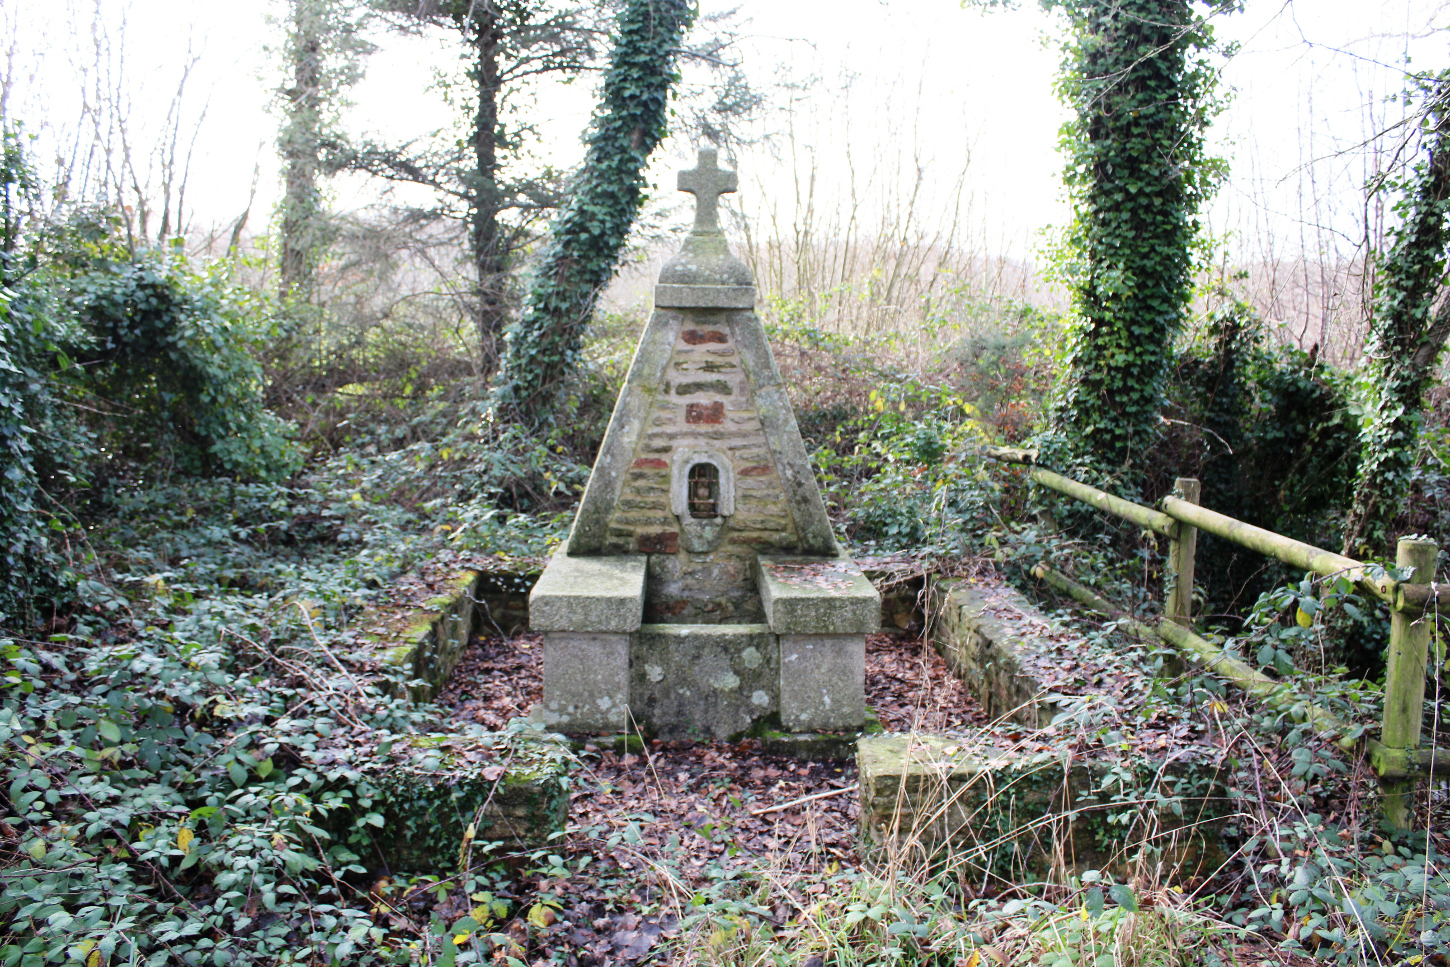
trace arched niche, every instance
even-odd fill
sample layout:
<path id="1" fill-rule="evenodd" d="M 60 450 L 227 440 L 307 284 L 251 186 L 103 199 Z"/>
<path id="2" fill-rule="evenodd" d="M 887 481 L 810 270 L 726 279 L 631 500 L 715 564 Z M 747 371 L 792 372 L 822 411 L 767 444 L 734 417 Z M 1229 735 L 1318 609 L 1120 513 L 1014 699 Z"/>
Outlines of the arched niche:
<path id="1" fill-rule="evenodd" d="M 689 449 L 677 452 L 673 461 L 670 486 L 671 511 L 682 521 L 733 517 L 735 511 L 735 486 L 733 470 L 729 458 L 715 451 L 700 449 Z M 703 479 L 710 479 L 714 487 L 714 516 L 700 513 L 701 499 L 698 494 L 698 487 L 692 495 L 692 471 L 694 480 L 697 484 Z M 692 509 L 692 496 L 696 498 Z"/>

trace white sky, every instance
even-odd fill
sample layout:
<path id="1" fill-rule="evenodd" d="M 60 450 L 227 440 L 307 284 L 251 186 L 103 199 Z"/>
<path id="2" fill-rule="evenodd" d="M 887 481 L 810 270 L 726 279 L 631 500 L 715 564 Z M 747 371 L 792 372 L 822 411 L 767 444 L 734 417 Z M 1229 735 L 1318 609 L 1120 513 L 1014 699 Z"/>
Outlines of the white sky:
<path id="1" fill-rule="evenodd" d="M 963 193 L 971 207 L 971 229 L 1000 250 L 1026 255 L 1040 229 L 1064 220 L 1055 138 L 1064 115 L 1051 90 L 1057 62 L 1053 22 L 1030 3 L 1015 11 L 965 11 L 953 0 L 742 0 L 740 10 L 749 22 L 744 62 L 756 79 L 817 74 L 824 83 L 794 117 L 794 148 L 742 157 L 742 205 L 792 205 L 798 177 L 816 168 L 819 204 L 832 208 L 854 170 L 858 182 L 891 183 L 899 166 L 924 165 L 927 205 L 944 208 L 966 159 Z M 97 9 L 116 51 L 112 82 L 132 103 L 129 137 L 140 153 L 154 146 L 189 46 L 199 57 L 186 85 L 185 108 L 191 118 L 204 110 L 190 166 L 187 201 L 197 225 L 228 222 L 246 208 L 255 170 L 260 173 L 251 226 L 262 224 L 278 194 L 274 114 L 268 112 L 269 86 L 276 78 L 267 14 L 282 12 L 280 0 L 236 0 L 227 4 L 148 0 L 0 0 L 0 21 L 15 83 L 6 111 L 48 137 L 39 141 L 42 156 L 73 138 L 82 98 L 74 82 L 92 39 Z M 1417 65 L 1445 64 L 1445 43 L 1428 28 L 1445 17 L 1423 0 L 1321 0 L 1281 3 L 1248 0 L 1246 12 L 1220 19 L 1220 34 L 1244 45 L 1223 75 L 1237 94 L 1215 131 L 1234 173 L 1209 218 L 1216 231 L 1238 230 L 1245 244 L 1266 234 L 1316 244 L 1298 228 L 1305 197 L 1317 200 L 1318 220 L 1348 228 L 1366 174 L 1363 159 L 1333 157 L 1362 139 L 1370 121 L 1388 112 L 1382 97 L 1398 88 L 1397 66 L 1412 52 Z M 353 128 L 403 140 L 447 123 L 449 114 L 427 88 L 433 68 L 453 65 L 455 51 L 384 35 L 348 119 Z M 583 156 L 579 140 L 592 102 L 584 86 L 540 102 L 551 156 L 567 163 Z M 361 205 L 375 195 L 360 179 L 333 186 L 337 206 Z M 657 165 L 655 182 L 668 188 L 688 149 L 675 143 Z M 124 43 L 117 25 L 125 12 Z M 847 93 L 841 78 L 855 74 Z"/>

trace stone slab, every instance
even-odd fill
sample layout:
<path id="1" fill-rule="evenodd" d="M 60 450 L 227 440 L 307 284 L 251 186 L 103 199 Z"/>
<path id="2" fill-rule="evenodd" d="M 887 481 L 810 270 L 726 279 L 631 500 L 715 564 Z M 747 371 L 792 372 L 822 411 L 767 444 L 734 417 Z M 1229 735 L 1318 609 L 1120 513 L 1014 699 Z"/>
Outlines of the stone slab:
<path id="1" fill-rule="evenodd" d="M 654 624 L 642 626 L 634 637 L 630 665 L 630 712 L 636 722 L 662 739 L 726 739 L 744 733 L 779 710 L 779 648 L 776 636 L 763 624 L 712 625 Z"/>
<path id="2" fill-rule="evenodd" d="M 792 732 L 812 732 L 862 728 L 865 721 L 864 675 L 865 671 L 865 635 L 809 634 L 780 636 L 780 716 L 783 729 Z"/>
<path id="3" fill-rule="evenodd" d="M 647 560 L 646 555 L 626 555 L 606 557 L 580 557 L 569 555 L 561 550 L 551 560 L 531 592 L 529 600 L 530 628 L 537 632 L 594 632 L 629 633 L 639 628 L 642 621 Z"/>
<path id="4" fill-rule="evenodd" d="M 1052 692 L 1031 668 L 1053 661 L 1023 629 L 1050 626 L 1047 617 L 1015 589 L 1004 586 L 975 586 L 963 580 L 932 581 L 928 601 L 928 633 L 933 646 L 941 654 L 956 677 L 961 678 L 992 718 L 1006 718 L 1032 728 L 1047 726 L 1061 709 Z M 1006 615 L 1021 616 L 1027 620 L 1008 620 Z"/>
<path id="5" fill-rule="evenodd" d="M 666 284 L 658 284 L 655 290 L 654 305 L 661 308 L 753 308 L 756 300 L 756 288 L 751 286 Z"/>
<path id="6" fill-rule="evenodd" d="M 871 582 L 849 558 L 842 556 L 827 557 L 773 556 L 761 555 L 758 560 L 760 594 L 767 622 L 776 634 L 864 634 L 877 632 L 881 625 L 881 597 Z"/>
<path id="7" fill-rule="evenodd" d="M 532 711 L 531 718 L 546 728 L 569 733 L 620 731 L 629 726 L 629 703 L 631 634 L 549 632 L 544 634 L 543 651 L 544 694 L 542 702 Z"/>
<path id="8" fill-rule="evenodd" d="M 999 877 L 1019 882 L 1024 874 L 1061 880 L 1090 868 L 1126 874 L 1146 846 L 1156 848 L 1168 876 L 1191 876 L 1210 871 L 1225 859 L 1218 842 L 1218 829 L 1235 808 L 1226 786 L 1230 774 L 1206 757 L 1195 760 L 1176 752 L 1171 760 L 1133 749 L 1091 759 L 1048 752 L 1015 753 L 1000 735 L 967 733 L 961 735 L 891 734 L 863 737 L 857 744 L 862 844 L 868 858 L 893 866 L 945 861 L 968 879 L 990 882 Z"/>

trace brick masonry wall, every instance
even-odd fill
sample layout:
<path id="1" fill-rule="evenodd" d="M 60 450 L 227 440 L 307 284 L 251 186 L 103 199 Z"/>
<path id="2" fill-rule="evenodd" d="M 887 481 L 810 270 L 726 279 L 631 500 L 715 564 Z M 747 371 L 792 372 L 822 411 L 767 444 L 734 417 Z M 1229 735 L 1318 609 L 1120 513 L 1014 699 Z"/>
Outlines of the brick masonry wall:
<path id="1" fill-rule="evenodd" d="M 735 623 L 764 621 L 754 574 L 755 554 L 798 551 L 798 536 L 763 428 L 726 319 L 728 313 L 717 310 L 688 310 L 648 422 L 641 437 L 608 527 L 606 554 L 643 552 L 650 556 L 644 620 L 649 623 Z M 728 457 L 735 483 L 735 514 L 726 520 L 718 547 L 710 553 L 688 553 L 680 545 L 681 522 L 670 510 L 670 476 L 676 452 L 697 447 L 710 448 Z"/>

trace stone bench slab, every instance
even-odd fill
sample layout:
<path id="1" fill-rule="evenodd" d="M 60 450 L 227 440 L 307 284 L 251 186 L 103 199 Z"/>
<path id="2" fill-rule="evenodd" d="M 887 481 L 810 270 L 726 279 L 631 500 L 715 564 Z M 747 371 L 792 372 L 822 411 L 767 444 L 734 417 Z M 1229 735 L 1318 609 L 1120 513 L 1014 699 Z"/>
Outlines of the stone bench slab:
<path id="1" fill-rule="evenodd" d="M 643 615 L 647 559 L 645 555 L 590 557 L 570 556 L 561 551 L 553 557 L 529 596 L 529 621 L 531 630 L 538 632 L 629 633 L 639 630 Z"/>
<path id="2" fill-rule="evenodd" d="M 772 631 L 779 635 L 839 635 L 876 633 L 881 627 L 881 598 L 872 583 L 850 559 L 846 557 L 762 556 L 758 560 L 760 594 L 767 621 Z"/>

